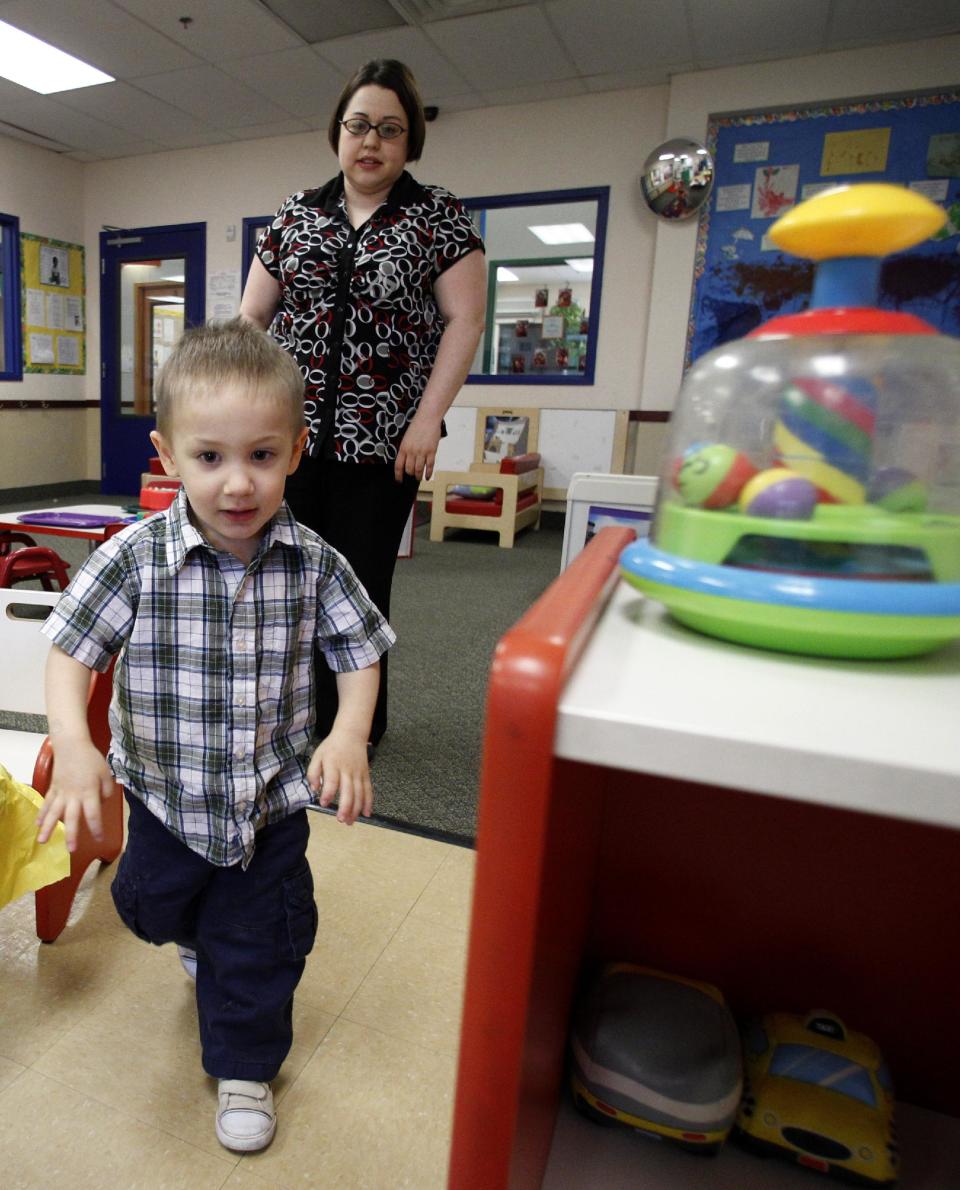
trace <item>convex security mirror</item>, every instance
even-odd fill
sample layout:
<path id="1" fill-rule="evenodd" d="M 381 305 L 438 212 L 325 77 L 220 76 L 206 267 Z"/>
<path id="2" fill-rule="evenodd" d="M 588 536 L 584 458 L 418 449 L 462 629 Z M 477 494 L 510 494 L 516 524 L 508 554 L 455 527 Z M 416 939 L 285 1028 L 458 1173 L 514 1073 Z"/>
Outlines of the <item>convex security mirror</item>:
<path id="1" fill-rule="evenodd" d="M 708 150 L 697 142 L 683 138 L 675 138 L 665 142 L 652 151 L 645 161 L 641 178 L 641 185 L 645 201 L 652 212 L 659 217 L 669 220 L 685 219 L 696 213 L 711 194 L 715 172 L 713 159 Z"/>

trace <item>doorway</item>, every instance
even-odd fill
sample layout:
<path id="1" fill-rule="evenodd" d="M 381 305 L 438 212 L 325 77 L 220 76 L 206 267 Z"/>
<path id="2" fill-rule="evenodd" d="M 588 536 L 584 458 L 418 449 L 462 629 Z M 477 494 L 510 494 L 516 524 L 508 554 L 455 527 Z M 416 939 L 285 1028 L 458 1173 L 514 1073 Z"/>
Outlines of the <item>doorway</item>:
<path id="1" fill-rule="evenodd" d="M 107 494 L 133 497 L 138 494 L 149 457 L 154 453 L 148 437 L 155 424 L 153 384 L 156 372 L 186 327 L 203 323 L 205 311 L 205 223 L 107 231 L 101 232 L 101 413 L 102 491 Z"/>

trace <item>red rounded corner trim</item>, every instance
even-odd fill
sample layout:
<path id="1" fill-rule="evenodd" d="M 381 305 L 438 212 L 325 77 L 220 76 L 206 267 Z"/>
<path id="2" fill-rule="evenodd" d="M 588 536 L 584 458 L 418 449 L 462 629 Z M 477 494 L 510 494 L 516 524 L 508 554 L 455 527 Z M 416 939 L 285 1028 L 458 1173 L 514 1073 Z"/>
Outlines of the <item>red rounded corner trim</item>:
<path id="1" fill-rule="evenodd" d="M 914 315 L 877 309 L 872 307 L 837 307 L 815 309 L 777 317 L 750 332 L 746 337 L 754 339 L 841 334 L 935 335 L 940 333 L 932 325 Z"/>
<path id="2" fill-rule="evenodd" d="M 600 532 L 497 644 L 490 674 L 486 707 L 477 840 L 477 857 L 448 1190 L 507 1186 L 517 1146 L 517 1114 L 525 1077 L 526 1026 L 532 983 L 538 899 L 549 815 L 554 734 L 560 691 L 605 603 L 622 551 L 636 536 L 630 528 L 611 525 Z"/>

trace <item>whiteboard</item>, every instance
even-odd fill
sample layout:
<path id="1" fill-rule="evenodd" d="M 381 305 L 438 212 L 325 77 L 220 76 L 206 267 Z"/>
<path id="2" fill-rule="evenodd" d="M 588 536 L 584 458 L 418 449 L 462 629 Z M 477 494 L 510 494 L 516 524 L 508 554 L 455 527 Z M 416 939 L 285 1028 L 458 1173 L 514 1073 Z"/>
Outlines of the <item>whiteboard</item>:
<path id="1" fill-rule="evenodd" d="M 562 489 L 565 493 L 573 476 L 576 472 L 609 473 L 611 469 L 616 422 L 616 410 L 547 410 L 541 410 L 538 448 L 545 471 L 544 488 Z"/>
<path id="2" fill-rule="evenodd" d="M 447 429 L 447 436 L 440 440 L 436 457 L 435 470 L 467 470 L 473 461 L 476 417 L 476 409 L 454 406 L 444 416 L 444 423 Z"/>
<path id="3" fill-rule="evenodd" d="M 574 474 L 581 472 L 606 474 L 611 470 L 616 427 L 617 412 L 613 410 L 540 409 L 538 448 L 545 471 L 545 489 L 559 489 L 565 493 Z M 435 470 L 466 470 L 474 460 L 474 451 L 477 409 L 453 406 L 443 418 L 449 434 L 440 441 Z"/>

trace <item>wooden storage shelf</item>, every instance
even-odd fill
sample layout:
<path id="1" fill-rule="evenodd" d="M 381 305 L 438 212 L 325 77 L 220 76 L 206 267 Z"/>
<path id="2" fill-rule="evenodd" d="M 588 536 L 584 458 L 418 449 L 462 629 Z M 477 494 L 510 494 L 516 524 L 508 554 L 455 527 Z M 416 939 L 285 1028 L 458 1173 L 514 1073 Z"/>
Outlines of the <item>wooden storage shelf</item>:
<path id="1" fill-rule="evenodd" d="M 559 1181 L 552 1159 L 582 1122 L 560 1110 L 569 1012 L 582 974 L 607 958 L 629 959 L 712 981 L 722 989 L 737 1014 L 828 1007 L 881 1043 L 905 1103 L 920 1105 L 918 1135 L 937 1137 L 925 1165 L 939 1170 L 940 1186 L 960 1183 L 956 1117 L 960 1114 L 957 922 L 960 918 L 960 649 L 957 644 L 929 658 L 890 662 L 839 662 L 756 651 L 689 633 L 617 578 L 616 563 L 630 530 L 605 528 L 499 644 L 491 671 L 481 787 L 477 866 L 449 1186 L 456 1190 L 605 1185 L 586 1169 L 580 1181 Z M 779 1188 L 795 1170 L 738 1153 L 722 1153 L 706 1182 L 705 1163 L 651 1144 L 647 1169 L 640 1155 L 630 1185 L 727 1187 L 724 1170 L 745 1161 L 759 1179 L 770 1169 Z M 591 1127 L 607 1156 L 625 1139 Z M 918 1168 L 904 1134 L 905 1188 Z M 681 1180 L 657 1181 L 663 1159 Z"/>

